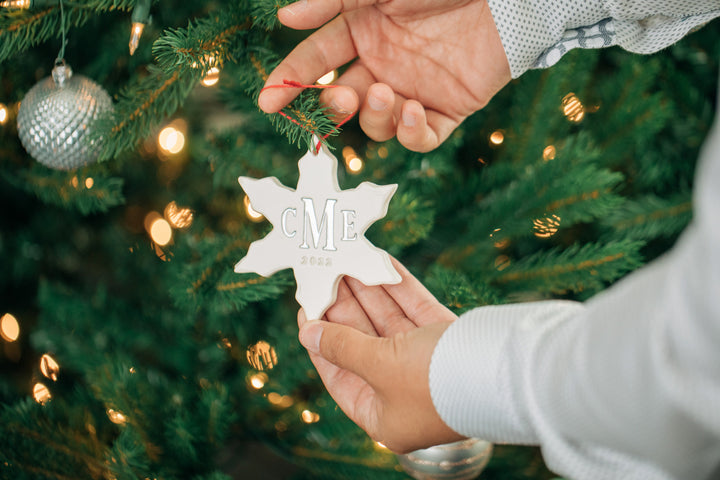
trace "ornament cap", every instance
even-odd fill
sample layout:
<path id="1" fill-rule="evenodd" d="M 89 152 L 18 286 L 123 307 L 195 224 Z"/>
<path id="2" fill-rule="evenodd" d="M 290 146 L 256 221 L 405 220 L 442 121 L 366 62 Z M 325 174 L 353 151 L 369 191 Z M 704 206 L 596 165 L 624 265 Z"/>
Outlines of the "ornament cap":
<path id="1" fill-rule="evenodd" d="M 66 64 L 64 60 L 60 60 L 56 62 L 55 66 L 52 71 L 52 77 L 56 86 L 63 87 L 65 82 L 72 77 L 73 72 L 70 66 Z"/>

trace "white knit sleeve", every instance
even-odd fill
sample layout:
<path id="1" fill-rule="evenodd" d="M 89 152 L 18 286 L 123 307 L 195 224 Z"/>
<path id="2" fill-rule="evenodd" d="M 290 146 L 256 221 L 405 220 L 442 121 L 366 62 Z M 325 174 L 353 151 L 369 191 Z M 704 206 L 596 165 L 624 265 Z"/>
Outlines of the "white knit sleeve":
<path id="1" fill-rule="evenodd" d="M 435 349 L 430 366 L 430 390 L 437 411 L 448 426 L 462 434 L 502 442 L 539 444 L 549 468 L 569 478 L 587 480 L 633 479 L 644 480 L 687 479 L 720 479 L 720 122 L 718 118 L 701 157 L 696 175 L 693 220 L 670 253 L 632 274 L 584 304 L 556 301 L 478 308 L 465 314 L 446 330 Z"/>
<path id="2" fill-rule="evenodd" d="M 511 70 L 512 77 L 517 78 L 528 69 L 549 67 L 554 64 L 567 52 L 575 48 L 599 48 L 617 45 L 634 53 L 652 53 L 671 45 L 695 28 L 699 27 L 720 15 L 720 2 L 716 0 L 505 0 L 488 0 Z"/>

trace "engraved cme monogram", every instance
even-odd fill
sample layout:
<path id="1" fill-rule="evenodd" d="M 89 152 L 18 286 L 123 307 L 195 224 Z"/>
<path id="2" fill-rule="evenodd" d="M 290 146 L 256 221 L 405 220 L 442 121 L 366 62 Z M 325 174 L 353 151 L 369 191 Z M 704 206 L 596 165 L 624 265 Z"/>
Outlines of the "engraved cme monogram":
<path id="1" fill-rule="evenodd" d="M 296 297 L 309 319 L 319 319 L 336 298 L 338 284 L 344 275 L 352 276 L 367 285 L 398 283 L 402 279 L 393 267 L 388 254 L 370 243 L 365 236 L 368 227 L 387 213 L 388 204 L 398 185 L 378 185 L 365 181 L 355 188 L 341 190 L 337 178 L 337 159 L 323 146 L 319 152 L 309 150 L 298 162 L 299 176 L 296 189 L 283 186 L 276 177 L 259 178 L 241 177 L 238 180 L 254 209 L 263 214 L 273 227 L 266 237 L 252 242 L 246 255 L 235 266 L 235 273 L 255 272 L 266 277 L 285 268 L 292 268 L 297 284 Z"/>
<path id="2" fill-rule="evenodd" d="M 340 241 L 355 241 L 358 237 L 354 230 L 355 226 L 354 220 L 357 216 L 356 210 L 340 210 L 336 219 L 336 209 L 337 199 L 326 199 L 319 221 L 313 199 L 308 197 L 302 197 L 302 211 L 299 219 L 297 208 L 289 207 L 285 208 L 281 215 L 281 229 L 286 238 L 294 238 L 298 233 L 298 227 L 301 231 L 299 248 L 309 249 L 308 236 L 309 231 L 313 248 L 318 249 L 324 232 L 325 243 L 321 250 L 330 251 L 336 251 L 335 237 L 335 226 L 338 222 L 342 224 Z"/>

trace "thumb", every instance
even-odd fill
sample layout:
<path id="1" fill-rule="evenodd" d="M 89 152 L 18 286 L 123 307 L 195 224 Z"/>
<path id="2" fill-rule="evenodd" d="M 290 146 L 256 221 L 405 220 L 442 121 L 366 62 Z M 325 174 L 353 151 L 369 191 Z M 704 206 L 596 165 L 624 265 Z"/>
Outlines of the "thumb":
<path id="1" fill-rule="evenodd" d="M 321 356 L 328 361 L 342 369 L 349 370 L 367 381 L 367 377 L 372 371 L 371 365 L 375 364 L 384 343 L 384 339 L 367 335 L 354 328 L 345 325 L 316 320 L 305 322 L 299 332 L 300 343 L 310 352 Z"/>

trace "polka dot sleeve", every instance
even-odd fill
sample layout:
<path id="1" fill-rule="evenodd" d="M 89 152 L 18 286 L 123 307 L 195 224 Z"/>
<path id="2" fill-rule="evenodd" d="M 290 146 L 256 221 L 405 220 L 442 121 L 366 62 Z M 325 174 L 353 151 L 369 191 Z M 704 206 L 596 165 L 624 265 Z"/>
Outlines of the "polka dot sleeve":
<path id="1" fill-rule="evenodd" d="M 487 0 L 497 27 L 510 65 L 513 78 L 517 78 L 528 69 L 549 67 L 557 62 L 567 51 L 576 48 L 600 48 L 616 45 L 634 53 L 652 53 L 673 44 L 692 30 L 699 27 L 720 15 L 720 2 L 714 0 Z"/>

